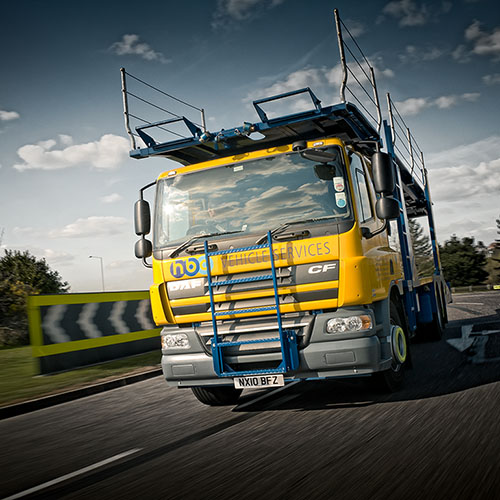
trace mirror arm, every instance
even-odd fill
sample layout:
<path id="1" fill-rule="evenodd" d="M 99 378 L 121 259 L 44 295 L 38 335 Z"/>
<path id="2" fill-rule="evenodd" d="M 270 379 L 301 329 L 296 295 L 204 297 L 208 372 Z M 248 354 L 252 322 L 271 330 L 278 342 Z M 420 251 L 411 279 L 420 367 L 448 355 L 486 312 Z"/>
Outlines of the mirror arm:
<path id="1" fill-rule="evenodd" d="M 142 261 L 143 265 L 147 268 L 151 268 L 153 267 L 151 263 L 147 262 L 146 258 L 143 258 Z"/>
<path id="2" fill-rule="evenodd" d="M 155 181 L 148 184 L 140 189 L 140 200 L 142 200 L 144 199 L 144 195 L 143 194 L 145 190 L 151 187 L 157 183 L 156 179 Z"/>
<path id="3" fill-rule="evenodd" d="M 387 219 L 386 221 L 385 219 L 383 224 L 380 228 L 373 232 L 371 232 L 369 228 L 365 227 L 361 228 L 362 236 L 368 239 L 369 239 L 383 232 L 387 227 Z"/>

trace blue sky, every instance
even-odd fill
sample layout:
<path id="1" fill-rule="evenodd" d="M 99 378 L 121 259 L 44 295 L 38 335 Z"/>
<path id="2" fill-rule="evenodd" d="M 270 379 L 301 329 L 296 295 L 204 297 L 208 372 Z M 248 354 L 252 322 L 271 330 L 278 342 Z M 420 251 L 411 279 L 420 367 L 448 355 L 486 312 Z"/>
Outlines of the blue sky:
<path id="1" fill-rule="evenodd" d="M 123 123 L 119 67 L 124 66 L 129 72 L 206 110 L 208 128 L 213 131 L 259 120 L 251 106 L 252 99 L 309 85 L 325 105 L 339 102 L 335 77 L 339 60 L 332 11 L 337 7 L 375 69 L 382 103 L 388 90 L 425 154 L 432 189 L 439 240 L 443 243 L 453 233 L 489 243 L 497 237 L 495 220 L 500 214 L 500 4 L 493 0 L 418 1 L 414 0 L 350 2 L 346 1 L 255 0 L 153 1 L 143 5 L 127 1 L 47 2 L 22 0 L 4 5 L 0 37 L 2 76 L 0 83 L 0 227 L 2 248 L 27 249 L 46 260 L 70 283 L 72 292 L 97 290 L 101 287 L 99 262 L 88 255 L 103 256 L 106 289 L 144 289 L 150 285 L 151 275 L 133 256 L 134 240 L 132 210 L 139 189 L 173 164 L 167 160 L 151 159 L 138 161 L 128 158 L 129 143 Z"/>

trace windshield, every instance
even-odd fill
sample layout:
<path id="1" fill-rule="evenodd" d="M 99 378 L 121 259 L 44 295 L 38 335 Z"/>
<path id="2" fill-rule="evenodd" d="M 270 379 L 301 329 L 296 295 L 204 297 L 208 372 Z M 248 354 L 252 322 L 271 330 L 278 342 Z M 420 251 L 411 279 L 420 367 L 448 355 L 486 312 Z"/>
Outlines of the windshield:
<path id="1" fill-rule="evenodd" d="M 328 148 L 336 158 L 327 164 L 318 164 L 302 157 L 297 153 L 291 153 L 223 166 L 163 179 L 158 182 L 155 213 L 154 246 L 158 248 L 179 243 L 192 236 L 233 231 L 260 234 L 281 224 L 293 221 L 326 217 L 344 220 L 351 216 L 350 202 L 342 156 L 338 148 Z"/>

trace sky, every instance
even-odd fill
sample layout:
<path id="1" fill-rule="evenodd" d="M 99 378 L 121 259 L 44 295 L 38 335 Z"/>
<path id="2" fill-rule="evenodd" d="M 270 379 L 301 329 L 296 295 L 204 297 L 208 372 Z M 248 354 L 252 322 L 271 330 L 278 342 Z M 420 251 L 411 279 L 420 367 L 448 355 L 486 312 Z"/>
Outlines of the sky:
<path id="1" fill-rule="evenodd" d="M 152 275 L 134 256 L 133 205 L 140 189 L 176 164 L 166 159 L 129 159 L 130 143 L 124 126 L 120 77 L 120 68 L 205 111 L 209 131 L 239 126 L 245 121 L 259 121 L 251 103 L 254 99 L 309 86 L 325 105 L 339 103 L 339 58 L 332 10 L 336 8 L 374 68 L 383 110 L 387 91 L 421 147 L 429 174 L 438 238 L 442 244 L 452 235 L 471 236 L 487 245 L 497 238 L 495 221 L 500 215 L 500 5 L 497 0 L 421 1 L 417 0 L 349 1 L 257 0 L 151 1 L 145 4 L 124 0 L 73 2 L 20 0 L 3 5 L 0 35 L 1 72 L 0 87 L 0 249 L 27 250 L 46 261 L 71 285 L 71 293 L 102 290 L 100 262 L 89 255 L 102 257 L 106 290 L 138 290 L 150 287 Z M 171 100 L 169 109 L 199 121 L 198 113 Z M 140 109 L 140 116 L 152 121 L 169 117 L 155 109 Z"/>

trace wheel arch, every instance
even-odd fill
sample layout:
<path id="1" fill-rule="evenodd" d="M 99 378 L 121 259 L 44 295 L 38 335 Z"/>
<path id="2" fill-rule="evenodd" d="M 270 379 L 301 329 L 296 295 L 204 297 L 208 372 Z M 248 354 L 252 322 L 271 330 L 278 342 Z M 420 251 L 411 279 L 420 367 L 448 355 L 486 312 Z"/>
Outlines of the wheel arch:
<path id="1" fill-rule="evenodd" d="M 400 316 L 405 324 L 403 326 L 407 334 L 409 333 L 407 316 L 404 305 L 403 288 L 401 281 L 393 281 L 390 286 L 389 292 L 387 298 L 381 300 L 373 303 L 373 307 L 377 326 L 377 333 L 379 337 L 386 336 L 390 329 L 390 306 L 391 302 L 395 303 L 398 309 Z"/>

